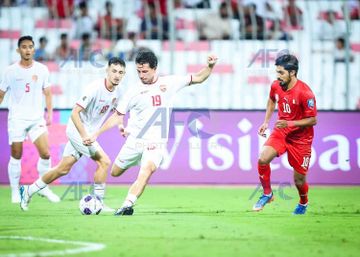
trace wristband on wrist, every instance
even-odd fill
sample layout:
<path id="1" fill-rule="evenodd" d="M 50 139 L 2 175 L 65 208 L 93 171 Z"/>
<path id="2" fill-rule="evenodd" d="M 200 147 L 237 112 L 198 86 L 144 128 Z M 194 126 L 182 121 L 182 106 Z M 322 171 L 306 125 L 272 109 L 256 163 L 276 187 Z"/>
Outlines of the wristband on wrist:
<path id="1" fill-rule="evenodd" d="M 295 121 L 287 121 L 287 126 L 290 127 L 295 127 Z"/>

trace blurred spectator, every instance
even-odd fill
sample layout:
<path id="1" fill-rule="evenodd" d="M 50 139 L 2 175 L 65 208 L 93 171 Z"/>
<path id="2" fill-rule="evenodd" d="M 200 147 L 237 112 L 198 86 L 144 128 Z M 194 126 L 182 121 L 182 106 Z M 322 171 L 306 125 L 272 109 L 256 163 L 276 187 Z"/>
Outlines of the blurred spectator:
<path id="1" fill-rule="evenodd" d="M 342 7 L 343 12 L 343 16 L 345 16 L 345 12 L 344 8 L 346 7 L 348 8 L 348 12 L 351 20 L 359 20 L 360 18 L 360 0 L 347 0 L 343 6 Z"/>
<path id="2" fill-rule="evenodd" d="M 82 35 L 82 39 L 79 51 L 79 60 L 85 60 L 83 61 L 90 60 L 91 52 L 91 37 L 89 33 L 85 33 Z"/>
<path id="3" fill-rule="evenodd" d="M 264 32 L 264 24 L 265 22 L 263 18 L 256 14 L 256 4 L 252 3 L 245 5 L 244 8 L 244 15 L 243 20 L 240 21 L 240 37 L 243 39 L 256 39 L 261 40 L 265 39 Z"/>
<path id="4" fill-rule="evenodd" d="M 111 39 L 115 39 L 117 40 L 123 38 L 123 20 L 118 18 L 114 18 L 112 14 L 113 6 L 112 2 L 108 1 L 107 0 L 105 4 L 106 14 L 98 19 L 95 29 L 98 31 L 98 34 L 100 38 Z"/>
<path id="5" fill-rule="evenodd" d="M 55 53 L 55 59 L 60 60 L 65 60 L 69 58 L 71 56 L 75 55 L 76 50 L 70 47 L 68 40 L 68 37 L 66 33 L 62 33 L 60 36 L 60 45 L 56 48 Z"/>
<path id="6" fill-rule="evenodd" d="M 160 11 L 163 16 L 167 16 L 167 0 L 143 0 L 144 4 L 152 4 L 157 7 L 158 7 Z"/>
<path id="7" fill-rule="evenodd" d="M 336 39 L 335 43 L 334 60 L 336 62 L 346 62 L 346 58 L 345 39 L 346 38 L 340 37 Z M 350 51 L 349 56 L 349 61 L 352 62 L 354 61 L 354 56 L 353 56 Z M 351 49 L 350 50 L 351 52 Z"/>
<path id="8" fill-rule="evenodd" d="M 83 34 L 89 34 L 91 38 L 92 32 L 93 34 L 94 23 L 92 19 L 89 15 L 88 13 L 88 9 L 87 2 L 85 1 L 81 1 L 79 5 L 80 12 L 80 16 L 76 18 L 75 25 L 75 31 L 74 38 L 79 39 L 81 38 Z"/>
<path id="9" fill-rule="evenodd" d="M 64 19 L 65 18 L 72 17 L 74 10 L 74 0 L 46 0 L 46 3 L 48 7 L 49 13 L 49 18 L 53 19 L 56 18 Z"/>
<path id="10" fill-rule="evenodd" d="M 293 29 L 303 29 L 303 13 L 301 9 L 297 6 L 296 5 L 296 0 L 288 0 L 288 4 L 284 9 L 285 18 L 286 22 L 286 25 L 290 25 Z"/>
<path id="11" fill-rule="evenodd" d="M 199 20 L 199 24 L 200 40 L 213 40 L 230 39 L 232 33 L 231 20 L 229 16 L 228 10 L 228 6 L 226 2 L 222 2 L 219 7 L 219 11 L 215 13 L 211 12 L 203 17 Z"/>
<path id="12" fill-rule="evenodd" d="M 4 1 L 0 1 L 0 6 L 3 7 L 8 7 L 16 5 L 16 0 L 2 0 Z"/>
<path id="13" fill-rule="evenodd" d="M 356 106 L 356 110 L 360 110 L 360 98 L 359 98 L 357 103 Z"/>
<path id="14" fill-rule="evenodd" d="M 328 10 L 325 15 L 324 20 L 321 20 L 321 21 L 318 33 L 320 41 L 321 40 L 335 40 L 336 38 L 344 36 L 346 31 L 343 22 L 336 19 L 336 12 L 332 10 Z"/>
<path id="15" fill-rule="evenodd" d="M 43 36 L 44 37 L 40 37 L 39 42 L 39 48 L 38 48 L 35 50 L 34 59 L 39 62 L 48 61 L 50 58 L 49 54 L 46 51 L 46 47 L 48 42 L 47 38 Z"/>
<path id="16" fill-rule="evenodd" d="M 138 52 L 146 50 L 148 50 L 152 51 L 151 49 L 143 46 L 138 46 L 137 42 L 137 38 L 135 33 L 130 33 L 128 37 L 128 38 L 132 43 L 132 47 L 130 51 L 126 53 L 126 60 L 129 61 L 134 61 L 136 56 Z"/>
<path id="17" fill-rule="evenodd" d="M 211 8 L 209 0 L 182 0 L 184 8 Z"/>
<path id="18" fill-rule="evenodd" d="M 145 5 L 145 16 L 142 21 L 141 24 L 141 38 L 150 39 L 160 39 L 165 40 L 169 39 L 168 30 L 169 32 L 169 26 L 168 22 L 167 17 L 162 16 L 160 12 L 157 14 L 155 5 L 153 3 L 149 3 L 151 4 Z"/>

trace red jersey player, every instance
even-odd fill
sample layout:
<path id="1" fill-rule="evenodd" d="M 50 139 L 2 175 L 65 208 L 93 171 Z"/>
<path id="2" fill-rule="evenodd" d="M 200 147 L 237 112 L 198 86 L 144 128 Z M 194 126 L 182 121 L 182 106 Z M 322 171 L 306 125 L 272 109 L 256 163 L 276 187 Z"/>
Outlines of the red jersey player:
<path id="1" fill-rule="evenodd" d="M 292 214 L 305 214 L 308 204 L 308 185 L 306 181 L 306 177 L 309 165 L 311 154 L 311 147 L 314 134 L 313 126 L 317 123 L 316 114 L 317 116 L 316 103 L 314 95 L 310 88 L 303 82 L 297 78 L 298 64 L 297 57 L 287 54 L 279 57 L 275 60 L 277 80 L 272 83 L 264 122 L 260 127 L 258 133 L 263 136 L 268 126 L 269 121 L 274 111 L 276 102 L 278 105 L 278 119 L 270 136 L 264 145 L 258 161 L 258 168 L 259 176 L 264 192 L 257 202 L 253 207 L 254 212 L 262 210 L 267 203 L 271 202 L 274 198 L 271 187 L 270 178 L 270 163 L 274 158 L 287 152 L 289 163 L 294 170 L 294 181 L 299 193 L 300 201 Z"/>

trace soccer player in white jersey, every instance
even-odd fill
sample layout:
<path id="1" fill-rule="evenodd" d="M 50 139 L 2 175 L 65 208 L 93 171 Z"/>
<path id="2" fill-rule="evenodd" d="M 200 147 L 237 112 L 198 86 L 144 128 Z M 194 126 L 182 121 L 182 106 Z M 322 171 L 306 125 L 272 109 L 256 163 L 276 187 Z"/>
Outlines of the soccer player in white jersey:
<path id="1" fill-rule="evenodd" d="M 137 178 L 130 188 L 127 196 L 123 204 L 115 213 L 115 215 L 133 215 L 133 206 L 144 190 L 151 176 L 161 164 L 168 139 L 169 124 L 171 115 L 172 101 L 177 92 L 184 87 L 203 82 L 209 77 L 217 60 L 216 56 L 210 55 L 207 60 L 207 65 L 196 74 L 184 76 L 160 76 L 156 73 L 157 65 L 157 59 L 154 53 L 150 51 L 144 51 L 138 53 L 135 61 L 138 75 L 141 81 L 140 85 L 131 89 L 125 94 L 124 98 L 119 104 L 115 112 L 104 124 L 101 128 L 84 143 L 89 144 L 94 141 L 100 134 L 114 126 L 118 125 L 121 132 L 127 139 L 114 162 L 111 173 L 112 176 L 119 176 L 132 166 L 140 164 L 140 170 Z M 124 115 L 130 110 L 130 116 L 126 130 L 123 124 Z"/>
<path id="2" fill-rule="evenodd" d="M 8 166 L 8 172 L 11 189 L 11 199 L 12 203 L 20 203 L 19 183 L 21 172 L 21 161 L 23 149 L 23 143 L 27 136 L 35 145 L 40 157 L 37 164 L 37 169 L 40 176 L 44 175 L 50 168 L 51 163 L 48 142 L 47 126 L 51 124 L 52 120 L 52 97 L 50 89 L 48 68 L 44 65 L 33 60 L 34 52 L 34 42 L 31 36 L 23 36 L 18 39 L 18 46 L 17 50 L 22 60 L 11 65 L 5 70 L 0 86 L 0 105 L 6 93 L 10 94 L 8 105 L 9 110 L 8 119 L 8 129 L 9 143 L 11 147 L 11 154 Z M 59 202 L 60 198 L 56 195 L 47 187 L 37 193 L 46 197 L 52 202 Z M 43 94 L 45 98 L 47 112 L 45 121 L 44 117 Z"/>
<path id="3" fill-rule="evenodd" d="M 79 160 L 82 155 L 89 157 L 95 161 L 98 166 L 94 175 L 94 194 L 103 201 L 105 190 L 105 184 L 107 176 L 107 171 L 111 163 L 109 158 L 97 141 L 95 141 L 88 145 L 84 145 L 83 141 L 100 128 L 110 112 L 116 107 L 122 93 L 121 89 L 119 85 L 125 73 L 125 63 L 121 58 L 114 57 L 109 60 L 106 72 L 107 74 L 106 78 L 94 81 L 91 85 L 87 86 L 88 90 L 76 103 L 72 111 L 71 117 L 68 122 L 66 133 L 69 140 L 65 147 L 62 160 L 44 175 L 29 186 L 20 186 L 21 200 L 20 207 L 27 212 L 29 203 L 33 194 L 45 187 L 61 176 L 68 174 L 74 164 Z M 114 211 L 104 205 L 103 211 Z"/>

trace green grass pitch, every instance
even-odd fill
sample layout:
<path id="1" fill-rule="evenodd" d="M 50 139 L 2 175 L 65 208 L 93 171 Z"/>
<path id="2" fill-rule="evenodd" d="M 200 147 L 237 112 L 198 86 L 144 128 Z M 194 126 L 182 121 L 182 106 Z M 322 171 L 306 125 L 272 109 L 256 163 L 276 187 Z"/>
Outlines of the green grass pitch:
<path id="1" fill-rule="evenodd" d="M 29 253 L 32 257 L 53 251 L 70 254 L 72 249 L 79 248 L 78 245 L 63 243 L 37 241 L 36 238 L 45 238 L 72 241 L 99 243 L 105 246 L 102 250 L 75 254 L 73 256 L 112 256 L 176 257 L 197 256 L 201 257 L 262 256 L 286 257 L 293 256 L 335 256 L 360 256 L 360 187 L 310 187 L 310 204 L 307 215 L 295 217 L 291 214 L 298 200 L 294 186 L 275 191 L 275 201 L 267 206 L 262 212 L 255 213 L 250 210 L 261 192 L 254 193 L 255 187 L 213 187 L 149 186 L 136 204 L 134 216 L 115 217 L 110 213 L 102 213 L 98 216 L 82 216 L 78 210 L 77 187 L 69 189 L 65 186 L 52 186 L 53 190 L 60 195 L 66 194 L 61 203 L 53 204 L 38 196 L 34 196 L 27 212 L 22 212 L 17 204 L 10 204 L 10 191 L 8 187 L 0 186 L 0 256 L 19 256 L 23 253 Z M 112 207 L 119 207 L 129 187 L 121 186 L 108 186 L 107 191 L 107 204 Z M 15 236 L 32 237 L 33 241 L 10 238 Z"/>

